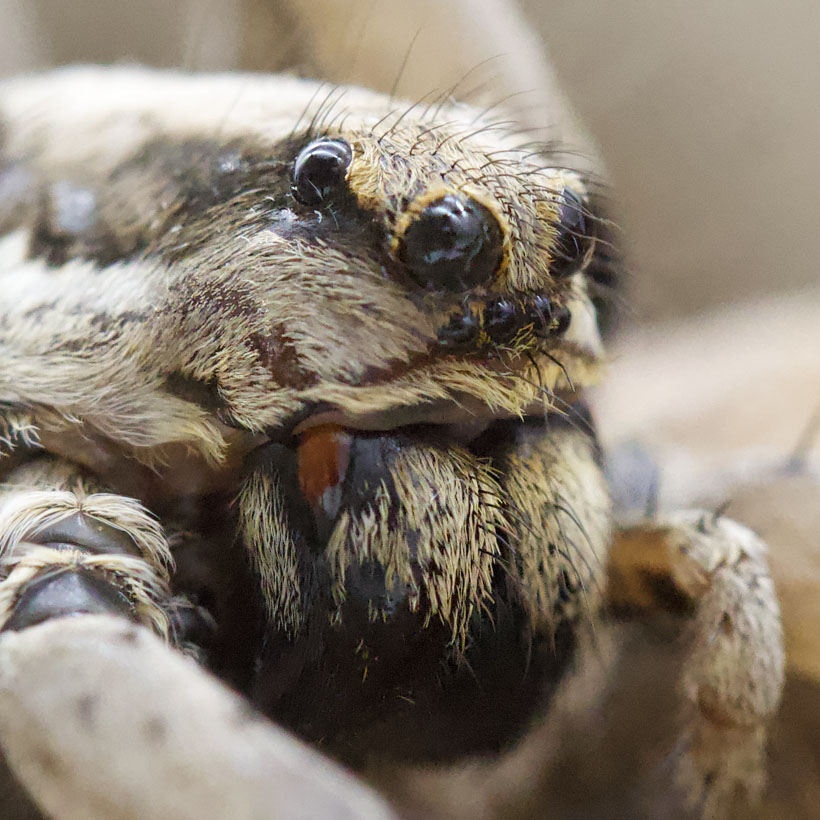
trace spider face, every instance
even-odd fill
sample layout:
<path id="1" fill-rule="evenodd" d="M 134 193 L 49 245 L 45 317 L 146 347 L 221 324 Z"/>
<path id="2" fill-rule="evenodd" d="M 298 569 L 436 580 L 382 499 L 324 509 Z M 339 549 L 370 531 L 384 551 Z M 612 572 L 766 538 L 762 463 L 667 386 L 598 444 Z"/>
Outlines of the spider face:
<path id="1" fill-rule="evenodd" d="M 232 428 L 267 433 L 331 420 L 348 427 L 382 429 L 436 420 L 462 406 L 467 416 L 506 415 L 551 407 L 553 392 L 578 388 L 594 380 L 601 345 L 587 272 L 596 258 L 598 217 L 590 210 L 587 186 L 581 176 L 529 155 L 486 123 L 467 134 L 458 120 L 475 114 L 455 108 L 432 120 L 405 110 L 385 115 L 382 99 L 362 92 L 336 124 L 329 111 L 319 111 L 307 133 L 292 121 L 282 137 L 283 104 L 309 106 L 312 86 L 293 82 L 286 95 L 249 92 L 220 126 L 218 111 L 196 110 L 198 85 L 170 76 L 158 81 L 152 100 L 122 100 L 106 123 L 83 124 L 89 141 L 110 142 L 105 152 L 66 171 L 60 156 L 60 129 L 80 126 L 70 119 L 37 135 L 39 154 L 31 156 L 31 142 L 7 145 L 10 166 L 29 181 L 8 208 L 8 222 L 28 228 L 26 256 L 45 263 L 48 286 L 62 292 L 63 266 L 82 263 L 105 270 L 112 263 L 133 263 L 136 283 L 123 271 L 83 285 L 66 284 L 62 302 L 97 301 L 91 321 L 141 348 L 148 369 L 162 378 L 166 395 L 184 383 L 206 409 Z M 56 81 L 38 102 L 19 98 L 13 104 L 43 107 L 62 93 Z M 164 113 L 183 105 L 196 123 L 163 122 Z M 143 118 L 123 140 L 123 122 L 132 122 L 139 110 Z M 129 298 L 106 297 L 113 280 Z M 65 74 L 66 95 L 76 87 Z"/>
<path id="2" fill-rule="evenodd" d="M 0 401 L 32 415 L 40 442 L 64 471 L 85 468 L 106 488 L 135 497 L 193 537 L 197 548 L 179 548 L 172 587 L 212 610 L 231 677 L 243 679 L 256 703 L 307 737 L 387 750 L 398 732 L 419 759 L 493 748 L 519 731 L 571 658 L 575 620 L 595 608 L 594 573 L 608 537 L 609 509 L 582 392 L 597 376 L 602 352 L 592 295 L 602 227 L 584 177 L 526 149 L 468 109 L 454 106 L 431 115 L 396 109 L 382 96 L 350 88 L 342 110 L 314 104 L 315 85 L 285 78 L 217 79 L 122 70 L 75 70 L 13 83 L 0 94 L 0 118 L 5 120 L 0 212 L 4 264 L 0 306 L 10 356 L 0 378 Z M 478 715 L 508 714 L 475 736 L 462 732 Z M 438 726 L 446 714 L 461 727 L 445 751 Z M 430 718 L 421 730 L 403 710 L 407 701 Z M 114 548 L 114 565 L 130 559 Z"/>

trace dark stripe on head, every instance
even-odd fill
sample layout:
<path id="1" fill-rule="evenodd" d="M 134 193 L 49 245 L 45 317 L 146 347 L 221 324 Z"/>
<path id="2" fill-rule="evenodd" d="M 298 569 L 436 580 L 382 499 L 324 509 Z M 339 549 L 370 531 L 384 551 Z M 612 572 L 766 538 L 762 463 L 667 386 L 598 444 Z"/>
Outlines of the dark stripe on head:
<path id="1" fill-rule="evenodd" d="M 263 178 L 271 163 L 245 159 L 238 146 L 203 140 L 178 141 L 159 138 L 146 145 L 105 177 L 89 174 L 83 167 L 71 168 L 69 177 L 41 183 L 32 238 L 31 256 L 45 258 L 50 264 L 59 265 L 70 259 L 89 259 L 103 266 L 130 259 L 163 242 L 173 247 L 170 237 L 176 237 L 177 245 L 184 246 L 185 240 L 177 235 L 198 216 L 216 204 L 228 201 L 244 190 L 266 188 Z"/>
<path id="2" fill-rule="evenodd" d="M 305 139 L 292 138 L 267 146 L 236 140 L 226 143 L 211 139 L 174 139 L 158 136 L 105 176 L 89 174 L 81 167 L 71 169 L 70 176 L 38 184 L 30 255 L 57 266 L 71 259 L 88 259 L 103 266 L 147 254 L 171 263 L 187 257 L 213 242 L 215 250 L 225 245 L 224 238 L 268 228 L 285 237 L 313 241 L 333 235 L 358 254 L 373 244 L 372 216 L 360 211 L 352 196 L 325 208 L 307 209 L 295 202 L 291 192 L 291 166 Z M 294 219 L 294 210 L 299 211 L 300 219 Z"/>

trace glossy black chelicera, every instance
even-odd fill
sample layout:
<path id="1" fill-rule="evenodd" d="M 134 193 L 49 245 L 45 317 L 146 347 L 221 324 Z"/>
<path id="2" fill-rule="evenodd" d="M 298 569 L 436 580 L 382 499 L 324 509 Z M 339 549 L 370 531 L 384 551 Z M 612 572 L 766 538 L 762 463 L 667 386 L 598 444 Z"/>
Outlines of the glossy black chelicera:
<path id="1" fill-rule="evenodd" d="M 500 549 L 492 580 L 492 598 L 472 616 L 463 653 L 454 650 L 452 632 L 437 616 L 428 621 L 429 603 L 423 595 L 417 610 L 410 606 L 406 588 L 390 582 L 384 566 L 374 558 L 351 559 L 345 574 L 346 594 L 338 619 L 328 617 L 337 608 L 331 592 L 333 578 L 324 553 L 329 523 L 318 520 L 298 491 L 295 450 L 291 447 L 270 443 L 253 454 L 254 468 L 265 472 L 284 493 L 277 502 L 284 507 L 299 556 L 305 624 L 294 637 L 268 625 L 249 694 L 257 707 L 301 736 L 358 768 L 370 759 L 427 762 L 453 760 L 464 755 L 494 752 L 517 739 L 547 700 L 574 653 L 574 625 L 557 614 L 554 628 L 534 629 L 511 563 L 516 560 L 508 547 L 509 532 L 497 531 Z M 359 518 L 371 514 L 383 493 L 395 509 L 401 503 L 392 479 L 395 463 L 409 447 L 449 448 L 450 438 L 434 426 L 401 429 L 388 433 L 358 433 L 351 438 L 349 464 L 340 488 L 340 510 Z M 526 424 L 500 424 L 482 435 L 481 454 L 502 474 L 508 467 L 508 453 L 530 437 L 535 441 L 549 433 L 550 418 L 538 418 Z M 385 617 L 373 618 L 373 605 L 379 606 Z"/>

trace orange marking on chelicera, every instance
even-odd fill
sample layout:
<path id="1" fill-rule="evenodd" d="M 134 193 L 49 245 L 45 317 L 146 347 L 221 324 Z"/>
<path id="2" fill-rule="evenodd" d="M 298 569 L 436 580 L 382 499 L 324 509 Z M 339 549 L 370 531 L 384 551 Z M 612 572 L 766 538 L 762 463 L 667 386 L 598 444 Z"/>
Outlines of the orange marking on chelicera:
<path id="1" fill-rule="evenodd" d="M 347 440 L 347 434 L 341 426 L 334 424 L 327 424 L 305 430 L 301 435 L 297 452 L 299 481 L 302 493 L 313 508 L 317 507 L 323 494 L 328 488 L 336 485 L 343 479 L 348 465 L 349 455 L 349 446 Z"/>

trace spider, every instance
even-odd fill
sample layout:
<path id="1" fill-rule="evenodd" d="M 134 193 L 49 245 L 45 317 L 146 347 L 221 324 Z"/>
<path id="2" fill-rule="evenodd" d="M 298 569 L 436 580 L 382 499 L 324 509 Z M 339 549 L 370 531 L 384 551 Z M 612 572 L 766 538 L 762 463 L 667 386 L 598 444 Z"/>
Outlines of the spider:
<path id="1" fill-rule="evenodd" d="M 225 704 L 246 704 L 225 750 L 253 748 L 275 769 L 270 744 L 286 742 L 257 712 L 365 776 L 500 755 L 522 739 L 539 715 L 561 714 L 590 644 L 603 648 L 624 618 L 658 611 L 682 618 L 686 664 L 669 664 L 684 712 L 665 760 L 667 782 L 693 816 L 719 816 L 760 791 L 766 719 L 776 706 L 783 675 L 778 612 L 761 544 L 753 534 L 718 514 L 690 512 L 616 531 L 585 389 L 597 380 L 604 359 L 601 320 L 616 261 L 597 181 L 541 150 L 534 151 L 489 114 L 443 100 L 411 105 L 371 92 L 276 76 L 194 75 L 129 68 L 83 68 L 9 81 L 0 92 L 0 318 L 0 389 L 5 461 L 0 503 L 0 629 L 24 680 L 27 654 L 46 653 L 30 669 L 83 662 L 82 671 L 66 675 L 65 716 L 82 726 L 66 747 L 58 719 L 43 727 L 42 754 L 26 746 L 36 734 L 0 730 L 11 768 L 40 807 L 55 818 L 124 811 L 123 816 L 204 816 L 253 816 L 270 803 L 268 778 L 220 790 L 164 787 L 180 743 L 189 748 L 227 736 Z M 134 769 L 127 787 L 111 772 L 88 784 L 119 734 Z M 176 694 L 189 684 L 213 725 L 201 735 Z M 140 659 L 129 669 L 149 679 L 136 698 L 126 697 L 117 653 Z M 237 773 L 237 759 L 196 765 L 197 784 L 213 769 Z M 385 806 L 346 783 L 348 799 Z M 205 669 L 232 686 L 237 697 L 214 687 Z"/>

